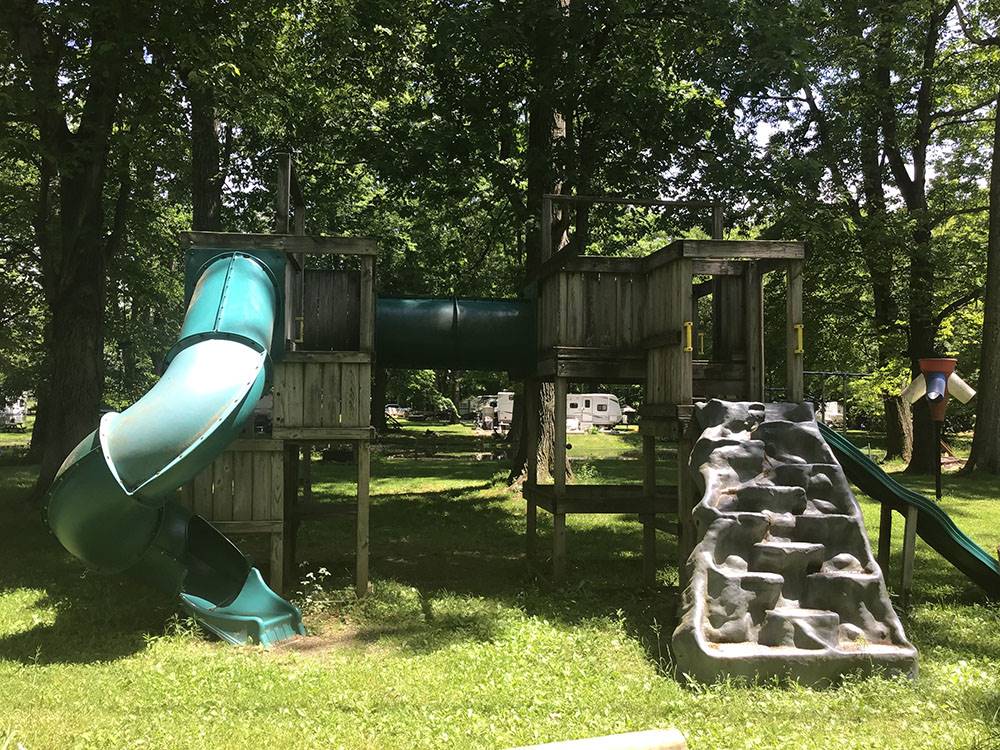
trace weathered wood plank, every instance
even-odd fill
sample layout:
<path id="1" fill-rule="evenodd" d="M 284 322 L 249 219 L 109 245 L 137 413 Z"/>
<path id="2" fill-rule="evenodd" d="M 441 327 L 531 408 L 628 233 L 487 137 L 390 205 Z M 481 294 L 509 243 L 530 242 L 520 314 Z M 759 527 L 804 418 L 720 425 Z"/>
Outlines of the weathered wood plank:
<path id="1" fill-rule="evenodd" d="M 268 514 L 269 519 L 282 519 L 284 515 L 284 460 L 283 452 L 274 452 L 267 454 L 259 454 L 257 460 L 262 462 L 269 461 L 270 465 L 270 488 L 269 492 L 271 504 Z"/>
<path id="2" fill-rule="evenodd" d="M 370 483 L 370 445 L 368 441 L 361 441 L 357 447 L 357 507 L 356 530 L 356 573 L 355 588 L 358 596 L 363 596 L 368 593 L 369 585 L 369 556 L 370 552 L 369 543 Z"/>
<path id="3" fill-rule="evenodd" d="M 757 261 L 747 262 L 744 279 L 745 323 L 746 370 L 745 377 L 747 398 L 756 401 L 764 401 L 764 356 L 763 333 L 763 300 L 761 278 Z"/>
<path id="4" fill-rule="evenodd" d="M 747 261 L 696 259 L 692 261 L 692 271 L 694 275 L 731 276 L 742 276 Z"/>
<path id="5" fill-rule="evenodd" d="M 312 427 L 276 428 L 273 432 L 274 436 L 279 439 L 305 442 L 314 441 L 328 441 L 370 439 L 372 435 L 372 428 L 368 426 L 342 427 Z"/>
<path id="6" fill-rule="evenodd" d="M 363 424 L 360 419 L 359 412 L 360 386 L 359 365 L 342 365 L 341 370 L 341 418 L 340 422 L 342 426 L 359 426 Z"/>
<path id="7" fill-rule="evenodd" d="M 248 452 L 233 453 L 233 474 L 234 486 L 233 515 L 235 519 L 248 520 L 253 518 L 254 468 L 254 458 L 256 454 Z"/>
<path id="8" fill-rule="evenodd" d="M 227 452 L 250 451 L 258 452 L 261 451 L 282 451 L 284 448 L 283 441 L 274 439 L 254 437 L 249 439 L 239 439 L 232 442 L 226 449 Z"/>
<path id="9" fill-rule="evenodd" d="M 362 351 L 372 352 L 374 348 L 375 312 L 374 279 L 374 258 L 362 258 L 359 282 L 359 346 Z"/>
<path id="10" fill-rule="evenodd" d="M 219 531 L 228 536 L 238 534 L 269 533 L 281 532 L 282 526 L 282 521 L 251 521 L 225 521 L 213 522 L 213 524 Z"/>
<path id="11" fill-rule="evenodd" d="M 323 425 L 323 370 L 328 365 L 312 362 L 306 362 L 299 365 L 303 371 L 303 425 Z"/>
<path id="12" fill-rule="evenodd" d="M 286 353 L 282 361 L 293 363 L 351 363 L 364 364 L 372 362 L 372 356 L 370 352 L 354 351 L 332 351 L 326 352 L 298 351 Z"/>
<path id="13" fill-rule="evenodd" d="M 275 379 L 276 383 L 274 394 L 274 424 L 289 427 L 299 426 L 303 424 L 303 367 L 301 363 L 291 362 L 278 362 L 275 367 L 276 375 Z"/>
<path id="14" fill-rule="evenodd" d="M 220 232 L 200 232 L 180 232 L 180 244 L 189 248 L 245 249 L 249 247 L 258 250 L 276 250 L 291 253 L 349 255 L 377 255 L 377 242 L 373 238 L 313 235 L 232 233 Z"/>
<path id="15" fill-rule="evenodd" d="M 252 519 L 257 520 L 271 520 L 271 502 L 270 493 L 271 489 L 270 464 L 269 456 L 253 454 L 253 464 Z"/>
<path id="16" fill-rule="evenodd" d="M 787 334 L 786 376 L 786 400 L 799 403 L 804 397 L 804 353 L 797 351 L 800 331 L 796 326 L 804 325 L 802 303 L 803 281 L 803 265 L 800 260 L 787 264 L 786 330 Z"/>
<path id="17" fill-rule="evenodd" d="M 683 258 L 709 258 L 720 259 L 743 258 L 766 259 L 804 259 L 804 246 L 802 242 L 775 240 L 701 240 L 683 239 L 673 242 L 669 247 L 675 247 Z"/>
<path id="18" fill-rule="evenodd" d="M 193 507 L 194 513 L 207 519 L 211 519 L 213 515 L 213 494 L 212 496 L 214 473 L 214 465 L 209 465 L 193 479 Z"/>
<path id="19" fill-rule="evenodd" d="M 228 520 L 235 518 L 234 511 L 233 463 L 235 454 L 225 451 L 214 460 L 213 467 L 213 483 L 212 520 Z"/>

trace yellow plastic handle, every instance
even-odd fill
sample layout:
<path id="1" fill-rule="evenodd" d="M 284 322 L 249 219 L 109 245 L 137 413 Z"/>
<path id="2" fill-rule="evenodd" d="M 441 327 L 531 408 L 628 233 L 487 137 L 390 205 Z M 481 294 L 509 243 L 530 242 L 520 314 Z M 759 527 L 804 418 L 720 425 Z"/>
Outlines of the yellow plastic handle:
<path id="1" fill-rule="evenodd" d="M 794 350 L 795 355 L 804 353 L 804 325 L 800 323 L 793 326 L 796 333 L 796 347 Z"/>
<path id="2" fill-rule="evenodd" d="M 683 348 L 683 352 L 693 352 L 693 322 L 689 321 L 683 322 L 684 334 L 684 340 L 685 344 Z"/>
<path id="3" fill-rule="evenodd" d="M 698 335 L 699 345 L 699 354 L 704 356 L 705 352 L 705 334 L 700 332 Z"/>
<path id="4" fill-rule="evenodd" d="M 298 324 L 298 336 L 294 339 L 294 343 L 298 343 L 299 344 L 304 343 L 304 317 L 300 316 L 295 318 Z"/>

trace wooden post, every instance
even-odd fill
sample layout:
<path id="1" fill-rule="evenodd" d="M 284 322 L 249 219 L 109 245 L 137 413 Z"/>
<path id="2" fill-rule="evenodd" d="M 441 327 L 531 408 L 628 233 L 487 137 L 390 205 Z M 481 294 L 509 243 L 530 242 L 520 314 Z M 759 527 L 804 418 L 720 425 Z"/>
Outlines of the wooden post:
<path id="1" fill-rule="evenodd" d="M 886 504 L 880 505 L 880 514 L 877 557 L 877 561 L 882 572 L 883 578 L 887 580 L 890 563 L 891 542 L 892 530 L 892 508 Z"/>
<path id="2" fill-rule="evenodd" d="M 369 591 L 369 534 L 370 484 L 370 444 L 368 440 L 362 440 L 357 443 L 357 504 L 356 527 L 356 582 L 355 586 L 357 596 L 364 597 Z"/>
<path id="3" fill-rule="evenodd" d="M 294 582 L 298 525 L 299 521 L 296 516 L 298 503 L 300 454 L 298 446 L 290 445 L 286 442 L 284 446 L 284 465 L 285 479 L 283 523 L 283 532 L 285 536 L 283 570 L 286 581 Z"/>
<path id="4" fill-rule="evenodd" d="M 286 579 L 285 578 L 285 546 L 284 533 L 283 532 L 275 532 L 270 534 L 270 578 L 269 583 L 271 588 L 277 593 L 281 594 L 285 592 Z"/>
<path id="5" fill-rule="evenodd" d="M 648 587 L 654 587 L 656 582 L 656 538 L 655 513 L 639 516 L 643 527 L 642 564 L 642 585 Z M 653 435 L 642 435 L 644 477 L 643 482 L 646 499 L 650 506 L 655 508 L 656 496 L 656 441 Z"/>
<path id="6" fill-rule="evenodd" d="M 303 457 L 303 462 L 301 466 L 302 488 L 302 497 L 303 503 L 311 504 L 312 500 L 312 478 L 311 474 L 312 462 L 312 443 L 306 443 L 301 446 Z"/>
<path id="7" fill-rule="evenodd" d="M 555 381 L 554 439 L 553 454 L 554 458 L 553 477 L 554 482 L 553 519 L 553 577 L 555 581 L 561 580 L 565 574 L 566 562 L 566 514 L 560 509 L 565 497 L 566 483 L 566 403 L 568 388 L 567 378 L 556 376 Z"/>
<path id="8" fill-rule="evenodd" d="M 361 351 L 373 352 L 374 348 L 375 311 L 374 288 L 374 256 L 361 256 L 360 306 L 360 318 L 359 323 L 360 327 L 359 342 Z"/>
<path id="9" fill-rule="evenodd" d="M 803 374 L 804 370 L 804 352 L 799 350 L 800 337 L 804 336 L 802 327 L 803 323 L 802 306 L 803 278 L 802 279 L 803 263 L 799 260 L 789 260 L 787 264 L 787 298 L 786 302 L 787 332 L 787 348 L 786 399 L 791 402 L 801 402 L 804 398 Z"/>
<path id="10" fill-rule="evenodd" d="M 290 209 L 292 166 L 292 157 L 290 153 L 278 153 L 277 158 L 276 205 L 275 233 L 282 234 L 290 234 Z"/>
<path id="11" fill-rule="evenodd" d="M 687 562 L 694 548 L 694 536 L 695 532 L 692 514 L 695 503 L 694 487 L 690 472 L 689 464 L 692 442 L 689 423 L 682 420 L 677 452 L 678 526 L 678 545 L 679 587 L 682 592 L 687 586 Z"/>
<path id="12" fill-rule="evenodd" d="M 552 253 L 552 200 L 548 197 L 543 197 L 541 209 L 542 210 L 541 225 L 541 261 L 543 263 L 551 257 Z"/>
<path id="13" fill-rule="evenodd" d="M 911 505 L 907 509 L 904 532 L 902 571 L 902 601 L 904 610 L 909 608 L 912 589 L 916 541 L 916 530 L 918 518 L 918 511 L 916 507 Z"/>
<path id="14" fill-rule="evenodd" d="M 747 261 L 744 274 L 745 334 L 746 360 L 746 397 L 753 401 L 764 401 L 764 391 L 763 298 L 762 294 L 761 275 L 758 261 Z"/>
<path id="15" fill-rule="evenodd" d="M 534 491 L 537 486 L 538 468 L 537 453 L 539 436 L 538 423 L 539 414 L 538 399 L 539 382 L 529 378 L 523 383 L 524 405 L 523 416 L 526 420 L 526 470 L 527 474 L 525 479 L 526 519 L 526 554 L 529 559 L 534 558 L 537 530 L 537 506 Z"/>
<path id="16" fill-rule="evenodd" d="M 712 239 L 719 240 L 723 240 L 724 228 L 724 210 L 721 204 L 717 203 L 713 203 L 712 210 Z"/>

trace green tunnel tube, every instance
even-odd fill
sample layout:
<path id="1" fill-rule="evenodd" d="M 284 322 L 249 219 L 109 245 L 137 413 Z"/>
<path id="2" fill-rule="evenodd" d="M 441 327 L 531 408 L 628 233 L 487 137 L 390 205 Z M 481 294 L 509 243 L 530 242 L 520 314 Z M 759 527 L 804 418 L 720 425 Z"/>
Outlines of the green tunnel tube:
<path id="1" fill-rule="evenodd" d="M 175 500 L 176 489 L 202 471 L 240 433 L 266 386 L 275 317 L 280 303 L 276 282 L 265 264 L 248 254 L 231 252 L 214 257 L 201 268 L 178 340 L 168 355 L 166 372 L 153 388 L 125 412 L 105 414 L 98 427 L 73 450 L 62 465 L 45 501 L 47 523 L 65 548 L 93 568 L 110 573 L 125 573 L 147 580 L 175 596 L 206 627 L 231 643 L 273 643 L 304 632 L 298 610 L 271 591 L 243 554 L 208 522 L 192 514 Z"/>
<path id="2" fill-rule="evenodd" d="M 380 297 L 377 301 L 376 316 L 376 359 L 380 366 L 392 368 L 490 370 L 510 371 L 513 375 L 524 375 L 534 367 L 535 339 L 534 301 L 526 300 Z"/>

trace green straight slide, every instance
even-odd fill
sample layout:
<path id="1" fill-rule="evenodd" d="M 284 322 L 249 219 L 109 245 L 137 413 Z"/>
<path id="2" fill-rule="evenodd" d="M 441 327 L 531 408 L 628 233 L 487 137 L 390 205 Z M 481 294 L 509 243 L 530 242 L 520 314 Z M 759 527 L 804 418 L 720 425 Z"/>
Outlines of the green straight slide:
<path id="1" fill-rule="evenodd" d="M 228 252 L 213 257 L 200 268 L 178 341 L 167 355 L 168 369 L 152 389 L 124 412 L 104 415 L 97 430 L 86 437 L 64 461 L 46 498 L 46 521 L 65 548 L 93 568 L 110 573 L 126 573 L 145 580 L 176 596 L 201 624 L 229 642 L 271 644 L 304 632 L 299 610 L 270 590 L 242 553 L 205 520 L 191 513 L 175 501 L 176 489 L 199 473 L 239 434 L 264 390 L 279 296 L 275 278 L 265 264 L 248 253 Z"/>
<path id="2" fill-rule="evenodd" d="M 903 513 L 911 506 L 918 510 L 917 534 L 939 554 L 980 587 L 992 598 L 1000 598 L 1000 563 L 976 544 L 957 527 L 949 515 L 935 502 L 905 487 L 894 480 L 844 436 L 820 423 L 820 431 L 834 453 L 848 478 L 866 494 L 877 501 Z"/>

